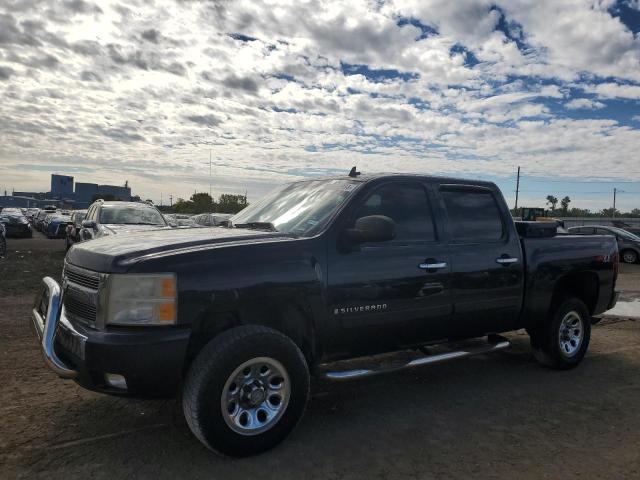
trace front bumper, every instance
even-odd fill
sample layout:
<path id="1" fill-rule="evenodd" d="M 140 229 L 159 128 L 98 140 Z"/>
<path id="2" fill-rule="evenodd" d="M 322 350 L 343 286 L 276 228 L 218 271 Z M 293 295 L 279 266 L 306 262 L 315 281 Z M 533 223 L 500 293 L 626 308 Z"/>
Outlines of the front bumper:
<path id="1" fill-rule="evenodd" d="M 46 365 L 60 377 L 72 379 L 85 388 L 110 394 L 144 396 L 170 396 L 175 394 L 182 380 L 184 363 L 191 331 L 185 328 L 161 327 L 142 328 L 138 327 L 98 330 L 78 324 L 72 324 L 65 314 L 60 286 L 48 276 L 43 280 L 43 288 L 32 311 L 32 326 L 39 340 Z M 126 388 L 117 388 L 107 383 L 107 375 L 121 375 L 126 381 Z"/>

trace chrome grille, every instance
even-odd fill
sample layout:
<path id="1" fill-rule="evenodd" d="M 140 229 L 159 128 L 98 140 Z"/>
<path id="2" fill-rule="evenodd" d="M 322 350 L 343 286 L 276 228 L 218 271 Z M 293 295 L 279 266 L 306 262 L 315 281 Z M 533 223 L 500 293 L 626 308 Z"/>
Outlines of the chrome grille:
<path id="1" fill-rule="evenodd" d="M 64 272 L 65 278 L 68 282 L 74 283 L 81 286 L 95 290 L 97 290 L 99 286 L 99 276 L 93 276 L 73 270 L 68 267 L 66 267 Z"/>
<path id="2" fill-rule="evenodd" d="M 100 286 L 100 273 L 82 269 L 65 263 L 63 273 L 63 283 L 64 287 L 63 298 L 63 303 L 66 315 L 72 320 L 76 320 L 93 327 L 96 323 L 98 299 L 98 290 Z"/>
<path id="3" fill-rule="evenodd" d="M 66 295 L 63 300 L 64 305 L 66 313 L 78 318 L 82 320 L 88 321 L 94 323 L 96 319 L 96 314 L 97 310 L 95 306 L 85 303 L 84 303 L 69 295 Z"/>

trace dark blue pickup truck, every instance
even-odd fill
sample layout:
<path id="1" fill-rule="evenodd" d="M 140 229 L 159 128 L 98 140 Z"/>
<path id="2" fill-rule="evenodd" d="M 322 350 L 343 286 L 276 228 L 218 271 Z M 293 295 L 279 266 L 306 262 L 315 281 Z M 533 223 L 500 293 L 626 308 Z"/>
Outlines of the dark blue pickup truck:
<path id="1" fill-rule="evenodd" d="M 71 378 L 88 389 L 119 395 L 182 395 L 184 414 L 194 434 L 210 449 L 229 455 L 248 455 L 268 449 L 284 439 L 300 420 L 309 396 L 310 374 L 333 380 L 345 380 L 508 348 L 508 340 L 498 334 L 524 328 L 529 332 L 534 356 L 544 365 L 558 369 L 574 368 L 583 358 L 590 342 L 591 318 L 615 305 L 618 252 L 614 237 L 556 235 L 554 224 L 514 223 L 500 191 L 493 183 L 416 175 L 349 176 L 301 181 L 283 186 L 232 218 L 225 227 L 167 230 L 108 237 L 74 245 L 67 254 L 61 284 L 48 277 L 33 309 L 32 323 L 41 343 L 47 365 L 63 378 Z M 366 363 L 360 357 L 403 350 L 403 361 Z"/>

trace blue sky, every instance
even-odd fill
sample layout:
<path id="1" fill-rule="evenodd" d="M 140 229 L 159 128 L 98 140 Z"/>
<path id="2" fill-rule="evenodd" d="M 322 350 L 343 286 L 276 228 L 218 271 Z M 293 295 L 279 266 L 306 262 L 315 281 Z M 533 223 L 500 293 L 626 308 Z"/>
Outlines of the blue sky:
<path id="1" fill-rule="evenodd" d="M 214 193 L 245 192 L 253 200 L 280 182 L 347 171 L 356 163 L 361 171 L 419 172 L 495 180 L 513 205 L 516 166 L 522 166 L 521 205 L 542 206 L 547 195 L 571 196 L 573 206 L 597 210 L 611 206 L 612 188 L 624 189 L 617 204 L 623 209 L 640 208 L 640 0 L 508 0 L 270 1 L 198 2 L 159 0 L 145 2 L 0 0 L 0 190 L 46 190 L 49 171 L 72 174 L 79 180 L 121 184 L 128 180 L 136 193 L 156 200 L 189 196 L 194 190 L 209 191 L 209 154 L 212 159 Z"/>

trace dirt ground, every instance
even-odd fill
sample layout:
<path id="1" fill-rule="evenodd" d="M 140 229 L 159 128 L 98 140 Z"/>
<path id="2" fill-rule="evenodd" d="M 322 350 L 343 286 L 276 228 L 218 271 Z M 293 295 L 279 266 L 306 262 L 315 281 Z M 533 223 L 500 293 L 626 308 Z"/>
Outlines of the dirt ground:
<path id="1" fill-rule="evenodd" d="M 70 381 L 62 381 L 45 368 L 27 320 L 39 278 L 46 274 L 60 276 L 64 242 L 37 237 L 30 240 L 9 240 L 9 256 L 0 262 L 0 478 L 89 478 L 324 479 L 575 478 L 640 479 L 640 323 L 632 320 L 606 319 L 594 328 L 590 351 L 580 368 L 559 373 L 539 367 L 530 356 L 527 336 L 520 332 L 510 335 L 514 347 L 502 352 L 398 374 L 340 384 L 314 383 L 310 405 L 301 424 L 288 440 L 270 453 L 242 460 L 223 459 L 210 453 L 190 434 L 177 400 L 136 400 L 105 396 L 83 390 Z M 640 265 L 624 266 L 619 285 L 632 296 L 640 294 Z"/>

